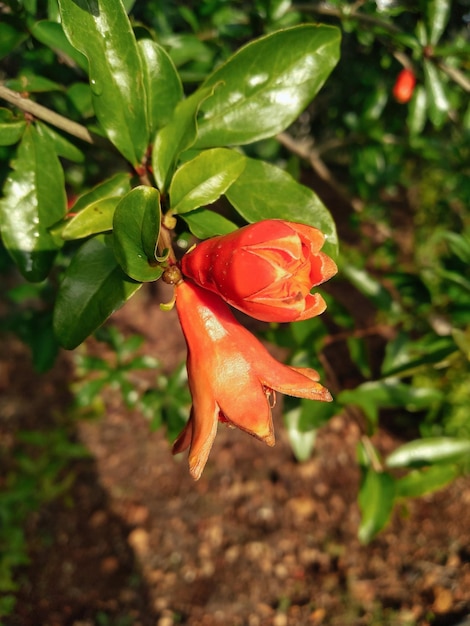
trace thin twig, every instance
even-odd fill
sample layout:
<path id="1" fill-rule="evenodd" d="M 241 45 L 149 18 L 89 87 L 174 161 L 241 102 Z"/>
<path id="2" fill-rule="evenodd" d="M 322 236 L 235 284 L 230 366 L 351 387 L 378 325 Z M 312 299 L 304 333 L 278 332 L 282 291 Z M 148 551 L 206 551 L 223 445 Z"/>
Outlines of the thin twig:
<path id="1" fill-rule="evenodd" d="M 470 80 L 459 70 L 444 63 L 445 62 L 438 61 L 437 64 L 440 69 L 450 77 L 450 78 L 467 92 L 470 92 Z"/>
<path id="2" fill-rule="evenodd" d="M 98 135 L 92 133 L 85 127 L 29 99 L 24 97 L 19 93 L 8 88 L 0 83 L 0 98 L 1 98 L 25 112 L 30 114 L 39 119 L 54 126 L 83 141 L 93 145 L 99 145 L 103 147 L 112 148 L 111 144 L 104 138 Z"/>
<path id="3" fill-rule="evenodd" d="M 309 142 L 297 140 L 286 132 L 282 132 L 276 136 L 277 141 L 291 152 L 308 162 L 316 174 L 328 185 L 357 211 L 361 211 L 364 206 L 363 202 L 356 198 L 351 198 L 344 188 L 334 176 L 319 155 L 317 151 L 313 150 Z"/>
<path id="4" fill-rule="evenodd" d="M 350 9 L 344 11 L 322 4 L 292 4 L 292 10 L 304 12 L 311 12 L 327 16 L 335 17 L 341 20 L 350 19 L 355 19 L 369 25 L 375 26 L 396 34 L 404 32 L 400 28 L 389 22 L 373 16 Z"/>

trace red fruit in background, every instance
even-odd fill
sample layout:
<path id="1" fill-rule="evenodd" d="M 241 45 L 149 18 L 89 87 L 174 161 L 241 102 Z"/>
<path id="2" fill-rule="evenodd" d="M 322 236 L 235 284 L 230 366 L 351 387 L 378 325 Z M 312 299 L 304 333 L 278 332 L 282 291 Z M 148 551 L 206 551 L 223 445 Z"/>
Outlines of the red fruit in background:
<path id="1" fill-rule="evenodd" d="M 398 75 L 395 84 L 393 88 L 393 95 L 396 101 L 400 103 L 407 103 L 412 97 L 416 82 L 415 74 L 410 70 L 405 68 Z"/>

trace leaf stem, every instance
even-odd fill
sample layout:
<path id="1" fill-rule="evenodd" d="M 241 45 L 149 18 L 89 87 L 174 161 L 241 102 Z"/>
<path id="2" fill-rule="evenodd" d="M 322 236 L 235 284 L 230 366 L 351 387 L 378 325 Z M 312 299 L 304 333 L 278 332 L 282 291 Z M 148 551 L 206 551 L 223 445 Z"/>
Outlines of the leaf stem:
<path id="1" fill-rule="evenodd" d="M 94 145 L 98 145 L 109 149 L 113 147 L 106 139 L 89 131 L 86 127 L 63 116 L 23 96 L 19 93 L 8 88 L 4 85 L 0 83 L 0 97 L 21 110 L 45 122 L 50 124 L 87 143 Z"/>

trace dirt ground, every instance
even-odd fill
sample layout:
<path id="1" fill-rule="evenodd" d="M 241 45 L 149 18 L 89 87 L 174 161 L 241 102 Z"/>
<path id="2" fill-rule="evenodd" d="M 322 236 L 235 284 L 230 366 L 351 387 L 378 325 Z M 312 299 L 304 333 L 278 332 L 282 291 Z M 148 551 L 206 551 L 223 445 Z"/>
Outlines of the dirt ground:
<path id="1" fill-rule="evenodd" d="M 369 545 L 363 546 L 356 540 L 359 515 L 356 500 L 359 476 L 354 459 L 360 428 L 346 416 L 336 416 L 320 431 L 313 459 L 300 465 L 294 459 L 278 414 L 275 447 L 271 449 L 241 432 L 221 426 L 207 466 L 199 483 L 189 477 L 186 455 L 174 458 L 163 432 L 150 432 L 148 421 L 127 409 L 110 393 L 103 418 L 76 422 L 72 436 L 86 445 L 91 455 L 72 464 L 75 479 L 69 493 L 30 516 L 27 527 L 30 564 L 18 572 L 20 587 L 15 613 L 0 622 L 5 626 L 165 626 L 184 623 L 191 626 L 416 625 L 450 626 L 461 623 L 470 615 L 470 479 L 463 478 L 439 493 L 414 501 L 395 512 L 390 526 Z M 55 369 L 41 376 L 32 371 L 26 349 L 14 339 L 4 337 L 0 358 L 1 408 L 8 408 L 8 418 L 1 426 L 4 438 L 16 428 L 43 428 L 68 411 L 71 354 L 62 354 Z M 184 357 L 184 344 L 173 313 L 161 313 L 156 299 L 144 294 L 131 301 L 115 318 L 123 333 L 146 333 L 145 351 L 157 357 L 171 354 L 176 364 Z M 381 430 L 374 442 L 384 452 L 399 444 L 398 435 Z"/>

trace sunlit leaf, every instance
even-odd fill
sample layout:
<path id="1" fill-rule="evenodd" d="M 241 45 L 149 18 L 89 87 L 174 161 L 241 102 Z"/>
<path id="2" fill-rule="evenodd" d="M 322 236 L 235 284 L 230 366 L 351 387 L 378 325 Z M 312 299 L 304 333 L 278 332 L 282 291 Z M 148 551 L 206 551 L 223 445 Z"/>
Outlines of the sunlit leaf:
<path id="1" fill-rule="evenodd" d="M 153 137 L 156 130 L 166 125 L 169 121 L 177 104 L 183 96 L 181 81 L 171 59 L 166 51 L 158 44 L 150 39 L 140 39 L 138 45 L 144 71 L 144 76 L 147 98 L 148 120 L 150 137 Z"/>
<path id="2" fill-rule="evenodd" d="M 172 210 L 176 213 L 185 213 L 216 201 L 240 175 L 245 166 L 246 158 L 236 151 L 224 148 L 216 148 L 203 152 L 198 156 L 182 165 L 175 173 L 169 190 Z"/>
<path id="3" fill-rule="evenodd" d="M 141 60 L 134 34 L 121 0 L 58 0 L 60 9 L 63 28 L 71 44 L 87 58 L 95 112 L 100 123 L 110 140 L 126 158 L 135 166 L 139 164 L 146 151 L 149 140 L 147 125 L 146 101 Z"/>
<path id="4" fill-rule="evenodd" d="M 238 178 L 227 191 L 225 195 L 241 216 L 251 223 L 266 219 L 278 218 L 307 224 L 318 228 L 326 235 L 326 241 L 324 251 L 336 256 L 338 243 L 335 224 L 331 214 L 312 190 L 296 182 L 287 172 L 276 166 L 265 162 L 247 158 L 245 168 Z"/>
<path id="5" fill-rule="evenodd" d="M 21 272 L 29 281 L 42 281 L 48 274 L 59 246 L 49 232 L 49 227 L 62 218 L 65 213 L 66 201 L 63 170 L 54 150 L 54 146 L 40 124 L 36 126 L 30 125 L 25 130 L 13 164 L 13 169 L 8 176 L 3 191 L 4 197 L 0 202 L 0 220 L 3 243 L 17 264 Z"/>
<path id="6" fill-rule="evenodd" d="M 91 203 L 72 217 L 66 220 L 60 230 L 60 236 L 65 240 L 72 240 L 84 238 L 92 235 L 112 230 L 113 224 L 113 216 L 117 205 L 121 199 L 119 196 L 109 196 Z"/>
<path id="7" fill-rule="evenodd" d="M 451 0 L 427 0 L 424 4 L 426 12 L 426 24 L 428 35 L 428 44 L 434 45 L 437 44 L 446 27 L 449 20 L 452 4 Z"/>
<path id="8" fill-rule="evenodd" d="M 470 458 L 470 440 L 446 437 L 437 437 L 420 439 L 408 442 L 399 447 L 387 457 L 386 462 L 387 466 L 391 468 L 400 467 L 413 467 L 443 463 L 455 463 Z"/>
<path id="9" fill-rule="evenodd" d="M 340 31 L 335 27 L 320 25 L 300 25 L 270 34 L 249 43 L 238 51 L 223 65 L 210 75 L 203 84 L 203 88 L 218 86 L 213 96 L 202 105 L 196 147 L 202 148 L 250 143 L 279 133 L 292 123 L 311 101 L 324 83 L 339 59 Z"/>
<path id="10" fill-rule="evenodd" d="M 425 59 L 423 63 L 429 118 L 436 127 L 442 126 L 450 111 L 450 104 L 446 92 L 445 87 L 441 73 L 432 61 Z"/>

